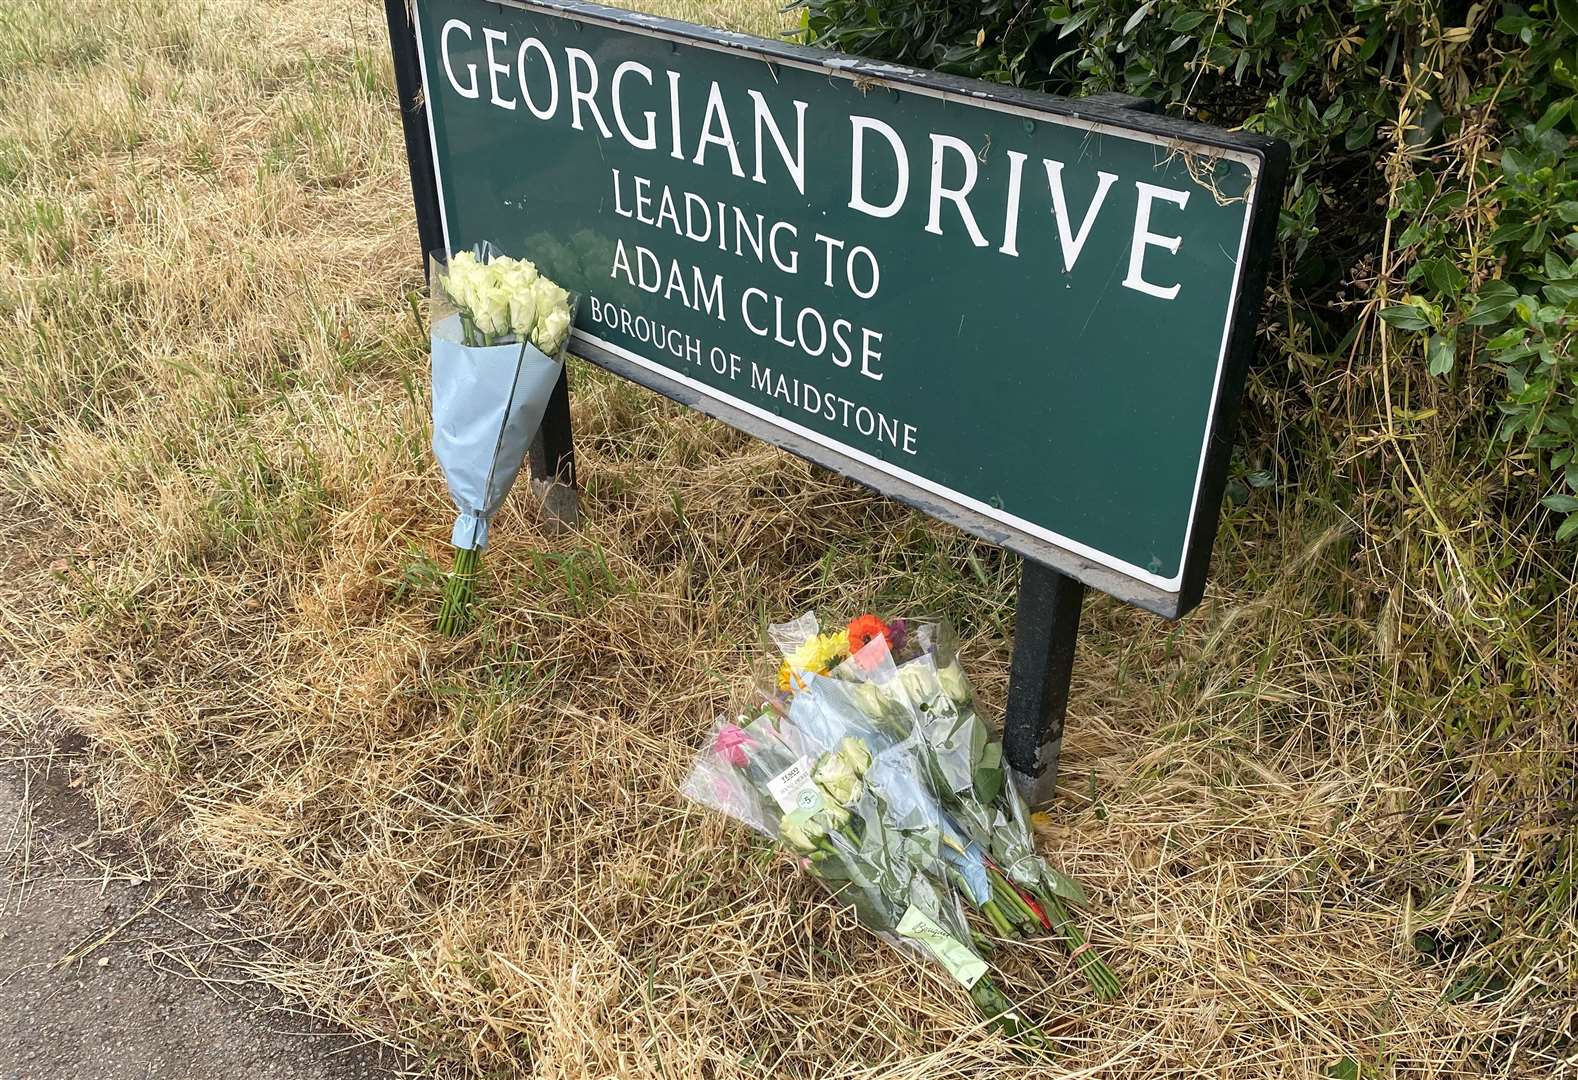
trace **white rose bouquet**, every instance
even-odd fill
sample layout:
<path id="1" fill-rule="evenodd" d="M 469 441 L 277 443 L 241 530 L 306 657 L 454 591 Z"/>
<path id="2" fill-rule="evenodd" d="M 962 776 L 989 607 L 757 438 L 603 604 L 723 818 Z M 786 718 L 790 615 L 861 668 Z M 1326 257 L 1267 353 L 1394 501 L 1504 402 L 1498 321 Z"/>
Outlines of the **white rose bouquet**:
<path id="1" fill-rule="evenodd" d="M 577 298 L 541 273 L 533 262 L 504 255 L 487 242 L 447 258 L 435 253 L 430 270 L 433 409 L 433 447 L 459 513 L 451 534 L 456 553 L 439 612 L 439 629 L 448 635 L 463 632 L 471 623 L 476 573 L 491 521 L 516 478 L 562 370 L 563 354 L 573 322 Z"/>
<path id="2" fill-rule="evenodd" d="M 457 252 L 440 271 L 436 281 L 442 295 L 448 297 L 460 319 L 464 345 L 471 347 L 488 347 L 500 344 L 528 342 L 550 359 L 558 359 L 567 338 L 572 320 L 571 294 L 542 274 L 533 262 L 498 254 L 480 257 L 474 250 Z"/>

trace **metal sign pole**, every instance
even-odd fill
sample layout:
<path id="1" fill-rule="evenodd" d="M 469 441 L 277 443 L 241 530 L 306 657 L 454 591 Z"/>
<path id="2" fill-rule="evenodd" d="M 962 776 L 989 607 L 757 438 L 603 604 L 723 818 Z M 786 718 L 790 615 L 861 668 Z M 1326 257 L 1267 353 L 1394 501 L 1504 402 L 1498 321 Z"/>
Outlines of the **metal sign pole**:
<path id="1" fill-rule="evenodd" d="M 1004 754 L 1023 786 L 1022 792 L 1032 804 L 1050 801 L 1055 787 L 1077 635 L 1085 588 L 1084 583 L 1031 560 L 1024 560 L 1018 594 L 1016 624 L 1008 700 L 1004 716 Z"/>
<path id="2" fill-rule="evenodd" d="M 566 369 L 562 370 L 545 413 L 541 428 L 531 445 L 529 455 L 533 489 L 540 499 L 549 524 L 558 528 L 574 528 L 580 525 L 579 501 L 574 462 L 573 437 Z"/>
<path id="3" fill-rule="evenodd" d="M 412 15 L 405 0 L 385 0 L 386 19 L 390 35 L 394 73 L 421 249 L 420 262 L 426 272 L 428 254 L 445 246 L 431 140 L 422 88 L 422 78 Z"/>

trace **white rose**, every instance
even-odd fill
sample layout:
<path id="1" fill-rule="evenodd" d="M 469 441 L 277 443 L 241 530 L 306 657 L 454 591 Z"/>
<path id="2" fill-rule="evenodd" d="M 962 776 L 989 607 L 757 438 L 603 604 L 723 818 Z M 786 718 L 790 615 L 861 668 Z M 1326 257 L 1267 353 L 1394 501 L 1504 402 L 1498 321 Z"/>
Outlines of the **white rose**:
<path id="1" fill-rule="evenodd" d="M 510 307 L 508 290 L 497 269 L 490 265 L 481 268 L 472 300 L 471 309 L 474 321 L 479 331 L 491 337 L 508 333 L 510 326 Z"/>
<path id="2" fill-rule="evenodd" d="M 533 337 L 533 343 L 546 355 L 552 357 L 556 356 L 564 344 L 570 329 L 570 315 L 567 308 L 560 307 L 551 310 L 539 318 Z"/>
<path id="3" fill-rule="evenodd" d="M 813 778 L 818 787 L 838 805 L 847 806 L 859 798 L 862 790 L 860 775 L 848 760 L 836 754 L 828 753 L 820 757 L 813 770 Z"/>
<path id="4" fill-rule="evenodd" d="M 817 819 L 814 810 L 797 810 L 783 816 L 779 824 L 780 837 L 790 846 L 804 853 L 809 853 L 817 850 L 821 839 L 827 834 L 826 826 Z"/>
<path id="5" fill-rule="evenodd" d="M 533 283 L 532 287 L 536 298 L 539 318 L 556 309 L 568 307 L 568 293 L 548 278 L 539 275 Z"/>
<path id="6" fill-rule="evenodd" d="M 912 700 L 917 704 L 927 702 L 943 692 L 936 676 L 929 666 L 919 663 L 911 663 L 899 668 L 899 679 Z"/>
<path id="7" fill-rule="evenodd" d="M 441 278 L 440 284 L 443 290 L 450 298 L 456 307 L 468 310 L 472 307 L 471 298 L 475 289 L 476 279 L 481 267 L 470 251 L 464 251 L 455 254 L 449 261 L 447 274 Z"/>
<path id="8" fill-rule="evenodd" d="M 837 752 L 857 776 L 862 776 L 869 770 L 872 760 L 871 751 L 864 741 L 853 736 L 845 736 L 838 745 Z"/>
<path id="9" fill-rule="evenodd" d="M 530 335 L 537 320 L 537 306 L 533 291 L 529 288 L 512 288 L 508 294 L 510 330 L 524 340 Z"/>
<path id="10" fill-rule="evenodd" d="M 849 685 L 848 690 L 856 704 L 866 715 L 875 718 L 882 718 L 888 711 L 890 700 L 883 688 L 871 683 L 854 683 Z"/>
<path id="11" fill-rule="evenodd" d="M 960 706 L 969 704 L 973 696 L 969 681 L 956 661 L 939 670 L 938 677 L 943 689 L 951 700 Z"/>
<path id="12" fill-rule="evenodd" d="M 491 265 L 498 276 L 512 294 L 531 291 L 539 275 L 534 264 L 528 261 L 511 259 L 506 257 L 494 261 Z"/>

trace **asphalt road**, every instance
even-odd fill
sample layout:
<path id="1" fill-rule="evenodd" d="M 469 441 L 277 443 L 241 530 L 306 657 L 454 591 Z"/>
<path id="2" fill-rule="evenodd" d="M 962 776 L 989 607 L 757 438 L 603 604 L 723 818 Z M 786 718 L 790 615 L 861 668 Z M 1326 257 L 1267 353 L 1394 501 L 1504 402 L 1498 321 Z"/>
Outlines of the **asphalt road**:
<path id="1" fill-rule="evenodd" d="M 0 1080 L 347 1080 L 402 1075 L 392 1055 L 281 1007 L 278 998 L 234 965 L 246 947 L 209 898 L 142 875 L 152 873 L 111 837 L 100 834 L 85 798 L 27 762 L 0 759 Z"/>

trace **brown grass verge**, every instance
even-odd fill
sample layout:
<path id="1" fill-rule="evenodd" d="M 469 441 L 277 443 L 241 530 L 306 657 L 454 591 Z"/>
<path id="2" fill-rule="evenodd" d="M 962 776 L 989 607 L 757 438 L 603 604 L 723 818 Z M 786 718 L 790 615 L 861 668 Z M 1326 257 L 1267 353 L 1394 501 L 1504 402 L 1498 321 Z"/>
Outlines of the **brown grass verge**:
<path id="1" fill-rule="evenodd" d="M 258 970 L 316 1012 L 415 1049 L 444 1074 L 582 1076 L 1113 1077 L 1535 1077 L 1572 1069 L 1571 910 L 1520 932 L 1549 934 L 1554 960 L 1500 972 L 1478 934 L 1506 889 L 1525 887 L 1528 818 L 1485 830 L 1465 823 L 1486 800 L 1546 802 L 1563 777 L 1542 770 L 1571 722 L 1548 692 L 1526 698 L 1482 678 L 1484 627 L 1430 636 L 1431 564 L 1387 563 L 1384 538 L 1316 501 L 1235 509 L 1220 541 L 1216 585 L 1203 609 L 1175 627 L 1097 599 L 1081 644 L 1062 790 L 1042 834 L 1045 850 L 1090 890 L 1092 935 L 1127 984 L 1122 1002 L 1095 1004 L 1055 950 L 1011 960 L 1010 985 L 1046 1025 L 1055 1049 L 1027 1061 L 979 1029 L 966 1000 L 939 976 L 875 942 L 759 841 L 678 799 L 673 788 L 704 725 L 738 696 L 764 620 L 807 607 L 948 613 L 966 630 L 966 667 L 993 705 L 1004 696 L 1014 565 L 993 551 L 632 387 L 577 366 L 573 393 L 587 525 L 569 537 L 541 532 L 528 494 L 517 492 L 498 523 L 482 589 L 492 608 L 477 634 L 451 643 L 431 631 L 449 505 L 425 447 L 424 344 L 405 302 L 421 281 L 379 9 L 363 2 L 326 14 L 318 5 L 17 0 L 0 18 L 0 327 L 0 463 L 6 506 L 1 713 L 14 737 L 46 741 L 68 727 L 92 738 L 92 791 L 109 821 L 152 823 L 164 865 L 245 883 L 272 948 Z M 665 12 L 762 32 L 775 24 L 770 4 L 663 4 Z M 1442 752 L 1453 722 L 1520 724 L 1513 736 Z M 1571 686 L 1570 650 L 1555 650 L 1548 671 Z M 1494 992 L 1463 992 L 1475 972 L 1499 971 Z"/>

